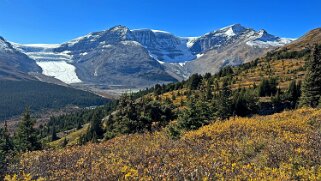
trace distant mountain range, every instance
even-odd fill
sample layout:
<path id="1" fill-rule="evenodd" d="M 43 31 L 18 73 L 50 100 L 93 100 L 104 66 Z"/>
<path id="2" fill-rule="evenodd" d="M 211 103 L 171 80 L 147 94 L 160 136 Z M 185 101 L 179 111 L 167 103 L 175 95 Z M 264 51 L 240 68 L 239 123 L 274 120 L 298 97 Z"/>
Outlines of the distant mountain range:
<path id="1" fill-rule="evenodd" d="M 158 83 L 166 83 L 175 81 L 185 79 L 194 73 L 199 73 L 203 74 L 207 72 L 214 73 L 224 66 L 231 65 L 238 65 L 255 59 L 261 56 L 267 52 L 276 48 L 281 47 L 293 41 L 293 39 L 281 38 L 270 34 L 263 30 L 256 31 L 253 29 L 244 27 L 239 24 L 235 24 L 206 34 L 199 37 L 178 37 L 168 32 L 149 29 L 139 29 L 131 30 L 124 26 L 116 26 L 107 30 L 88 34 L 62 44 L 51 45 L 43 44 L 22 44 L 12 43 L 13 47 L 7 42 L 17 55 L 24 56 L 26 60 L 20 61 L 26 64 L 21 64 L 26 72 L 30 71 L 41 72 L 45 75 L 54 77 L 68 84 L 82 84 L 99 86 L 100 88 L 113 87 L 146 87 Z"/>

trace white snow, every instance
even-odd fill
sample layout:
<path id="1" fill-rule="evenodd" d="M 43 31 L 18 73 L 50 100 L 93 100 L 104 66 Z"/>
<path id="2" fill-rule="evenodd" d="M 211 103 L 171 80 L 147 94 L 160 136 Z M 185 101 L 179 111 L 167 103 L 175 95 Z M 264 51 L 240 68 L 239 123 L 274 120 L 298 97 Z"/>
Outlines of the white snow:
<path id="1" fill-rule="evenodd" d="M 255 46 L 261 48 L 268 48 L 272 46 L 273 47 L 280 47 L 290 43 L 296 39 L 282 38 L 278 39 L 280 40 L 274 41 L 267 41 L 253 40 L 246 42 L 246 44 L 253 47 Z"/>
<path id="2" fill-rule="evenodd" d="M 203 56 L 205 54 L 200 53 L 202 54 L 198 54 L 196 55 L 197 59 Z"/>
<path id="3" fill-rule="evenodd" d="M 88 54 L 88 52 L 84 52 L 79 54 L 82 56 L 84 56 Z"/>
<path id="4" fill-rule="evenodd" d="M 44 48 L 51 49 L 49 48 L 53 49 L 51 48 L 57 48 L 61 45 L 59 44 L 23 44 L 24 47 L 31 47 L 40 48 Z"/>
<path id="5" fill-rule="evenodd" d="M 101 46 L 104 48 L 109 48 L 113 46 L 109 44 Z"/>
<path id="6" fill-rule="evenodd" d="M 186 42 L 186 46 L 189 48 L 190 48 L 194 45 L 195 41 L 200 37 L 188 37 L 184 38 L 181 38 L 187 40 Z"/>
<path id="7" fill-rule="evenodd" d="M 178 64 L 182 67 L 186 65 L 185 64 L 188 62 L 182 62 Z"/>
<path id="8" fill-rule="evenodd" d="M 254 32 L 254 31 L 248 35 L 246 44 L 253 47 L 265 48 L 274 47 L 280 47 L 290 43 L 296 39 L 286 38 L 280 38 L 273 35 L 269 34 L 264 30 L 259 30 L 258 32 Z"/>
<path id="9" fill-rule="evenodd" d="M 138 46 L 142 46 L 139 42 L 135 41 L 122 41 L 120 42 L 124 45 L 131 45 Z"/>
<path id="10" fill-rule="evenodd" d="M 172 34 L 166 31 L 159 30 L 152 29 L 150 30 L 155 33 L 159 33 Z"/>
<path id="11" fill-rule="evenodd" d="M 64 43 L 65 45 L 66 43 L 69 47 L 74 45 L 78 43 L 83 40 L 91 38 L 90 41 L 96 41 L 97 38 L 99 38 L 99 35 L 95 35 L 92 33 L 90 33 L 84 36 L 79 37 L 72 40 Z"/>
<path id="12" fill-rule="evenodd" d="M 160 33 L 167 34 L 171 34 L 171 33 L 166 31 L 153 29 L 143 28 L 139 28 L 141 29 L 134 29 L 130 30 L 131 32 L 140 31 L 152 31 L 154 33 Z"/>
<path id="13" fill-rule="evenodd" d="M 6 42 L 6 40 L 2 40 L 0 37 L 0 51 L 13 52 L 13 50 L 8 44 L 10 43 Z"/>
<path id="14" fill-rule="evenodd" d="M 98 70 L 97 69 L 99 68 L 96 68 L 94 74 L 95 77 L 99 76 L 98 75 Z"/>
<path id="15" fill-rule="evenodd" d="M 190 39 L 184 38 L 180 38 L 180 40 L 179 44 L 175 45 L 175 46 L 172 50 L 162 49 L 160 47 L 160 50 L 154 53 L 157 53 L 155 54 L 151 53 L 149 54 L 153 54 L 153 57 L 158 57 L 157 55 L 161 54 L 162 55 L 159 59 L 165 62 L 181 62 L 195 60 L 193 59 L 197 58 L 196 56 L 192 54 L 190 50 L 187 46 L 188 41 L 190 41 Z"/>
<path id="16" fill-rule="evenodd" d="M 68 62 L 62 61 L 46 61 L 42 62 L 36 62 L 42 69 L 44 75 L 51 76 L 64 82 L 68 84 L 73 83 L 78 83 L 82 81 L 78 78 L 78 77 L 75 71 L 76 69 L 73 65 L 66 63 Z"/>
<path id="17" fill-rule="evenodd" d="M 76 67 L 71 64 L 73 61 L 73 56 L 72 56 L 70 51 L 66 51 L 58 53 L 57 52 L 53 52 L 53 49 L 59 47 L 59 45 L 53 44 L 31 44 L 23 45 L 15 44 L 15 48 L 16 47 L 21 51 L 26 54 L 30 57 L 35 60 L 37 64 L 41 67 L 43 71 L 42 74 L 49 76 L 51 76 L 64 82 L 68 84 L 73 83 L 77 83 L 81 82 L 76 73 Z M 27 47 L 31 48 L 35 48 L 34 50 L 30 49 L 30 51 L 26 50 L 26 52 L 22 51 L 24 50 L 22 49 Z"/>
<path id="18" fill-rule="evenodd" d="M 230 28 L 225 32 L 225 36 L 226 35 L 229 37 L 235 36 L 235 34 L 232 28 Z"/>
<path id="19" fill-rule="evenodd" d="M 280 38 L 280 43 L 288 44 L 296 40 L 296 38 Z"/>
<path id="20" fill-rule="evenodd" d="M 157 60 L 158 63 L 162 64 L 166 63 L 165 62 Z"/>

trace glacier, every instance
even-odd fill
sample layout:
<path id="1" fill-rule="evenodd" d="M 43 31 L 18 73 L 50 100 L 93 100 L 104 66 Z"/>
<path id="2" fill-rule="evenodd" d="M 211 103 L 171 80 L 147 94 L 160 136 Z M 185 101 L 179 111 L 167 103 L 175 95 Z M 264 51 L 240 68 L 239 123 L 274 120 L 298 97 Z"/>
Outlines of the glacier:
<path id="1" fill-rule="evenodd" d="M 42 68 L 42 74 L 53 77 L 65 83 L 69 84 L 76 83 L 80 83 L 82 82 L 77 75 L 75 66 L 71 64 L 73 61 L 69 51 L 59 52 L 53 52 L 54 49 L 60 46 L 59 44 L 25 44 L 23 45 L 15 43 L 12 43 L 15 48 L 28 55 L 28 56 L 36 61 L 36 64 Z"/>
<path id="2" fill-rule="evenodd" d="M 75 66 L 64 61 L 37 61 L 36 63 L 42 68 L 43 72 L 42 72 L 44 75 L 51 76 L 64 82 L 68 84 L 75 83 L 80 83 L 82 82 L 78 77 L 76 73 L 76 69 Z"/>

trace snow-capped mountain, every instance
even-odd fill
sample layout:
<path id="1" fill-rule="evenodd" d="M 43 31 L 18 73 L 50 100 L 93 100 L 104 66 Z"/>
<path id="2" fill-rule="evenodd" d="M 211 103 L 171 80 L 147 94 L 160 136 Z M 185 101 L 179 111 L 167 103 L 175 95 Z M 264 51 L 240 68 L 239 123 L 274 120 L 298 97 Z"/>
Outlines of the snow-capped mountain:
<path id="1" fill-rule="evenodd" d="M 51 46 L 45 45 L 42 49 L 35 45 L 17 45 L 15 46 L 36 60 L 38 65 L 41 66 L 45 75 L 49 75 L 68 83 L 77 83 L 81 82 L 86 84 L 90 84 L 107 86 L 145 86 L 157 83 L 163 83 L 175 81 L 177 80 L 166 72 L 164 67 L 155 59 L 151 56 L 149 52 L 145 47 L 135 40 L 135 35 L 127 27 L 121 26 L 117 26 L 104 31 L 92 33 L 67 42 L 57 46 Z"/>
<path id="2" fill-rule="evenodd" d="M 282 38 L 272 35 L 268 33 L 264 30 L 255 31 L 254 29 L 244 27 L 239 24 L 235 24 L 206 34 L 196 39 L 190 43 L 191 49 L 193 53 L 201 55 L 195 61 L 187 62 L 183 67 L 188 70 L 189 73 L 200 73 L 202 74 L 208 72 L 215 73 L 222 67 L 229 65 L 235 66 L 247 62 L 251 61 L 263 55 L 267 52 L 271 50 L 285 45 L 293 41 L 293 39 Z"/>
<path id="3" fill-rule="evenodd" d="M 280 47 L 290 43 L 296 39 L 282 38 L 280 38 L 275 36 L 268 33 L 264 30 L 261 30 L 257 32 L 256 31 L 255 35 L 249 38 L 249 41 L 246 42 L 247 45 L 252 46 L 256 46 L 260 48 L 278 47 Z"/>
<path id="4" fill-rule="evenodd" d="M 273 35 L 269 34 L 264 30 L 255 31 L 254 29 L 244 27 L 239 24 L 235 24 L 230 26 L 208 33 L 198 38 L 193 40 L 190 44 L 190 48 L 194 54 L 204 53 L 209 50 L 218 49 L 216 50 L 222 49 L 226 46 L 235 43 L 239 42 L 241 40 L 250 46 L 257 46 L 261 48 L 265 48 L 282 46 L 286 44 L 291 42 L 291 39 L 281 38 L 277 37 Z"/>
<path id="5" fill-rule="evenodd" d="M 168 32 L 158 30 L 146 29 L 137 29 L 131 30 L 124 26 L 116 26 L 107 30 L 91 33 L 64 43 L 59 45 L 23 45 L 15 44 L 15 46 L 35 60 L 42 69 L 44 74 L 53 76 L 67 83 L 86 83 L 103 85 L 146 86 L 156 83 L 161 83 L 184 79 L 193 73 L 202 73 L 209 72 L 214 73 L 224 66 L 229 65 L 238 65 L 252 60 L 275 48 L 290 43 L 292 39 L 279 38 L 266 32 L 265 30 L 256 31 L 253 29 L 244 27 L 239 24 L 235 24 L 206 34 L 202 36 L 188 38 L 176 36 Z"/>
<path id="6" fill-rule="evenodd" d="M 0 37 L 0 50 L 2 53 L 5 52 L 13 52 L 14 50 L 10 43 L 5 40 L 4 38 Z"/>
<path id="7" fill-rule="evenodd" d="M 0 37 L 0 79 L 28 79 L 32 78 L 28 76 L 29 71 L 30 72 L 41 72 L 41 68 L 36 64 L 34 60 L 30 58 L 26 55 L 15 49 L 12 45 L 12 44 L 5 40 L 4 38 Z"/>

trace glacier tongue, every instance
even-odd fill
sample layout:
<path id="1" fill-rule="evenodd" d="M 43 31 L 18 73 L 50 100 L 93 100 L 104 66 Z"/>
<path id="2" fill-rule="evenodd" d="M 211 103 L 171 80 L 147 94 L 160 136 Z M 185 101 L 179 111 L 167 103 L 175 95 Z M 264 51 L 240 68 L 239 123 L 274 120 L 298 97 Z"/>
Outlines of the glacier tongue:
<path id="1" fill-rule="evenodd" d="M 27 45 L 14 44 L 15 47 L 32 58 L 36 61 L 37 65 L 41 67 L 43 71 L 42 74 L 49 76 L 51 76 L 64 82 L 68 84 L 74 83 L 78 83 L 82 82 L 78 77 L 76 73 L 76 68 L 75 66 L 71 64 L 73 62 L 72 57 L 69 52 L 65 51 L 66 52 L 54 52 L 53 49 L 58 47 L 59 45 L 36 44 L 25 44 Z"/>
<path id="2" fill-rule="evenodd" d="M 81 81 L 78 77 L 75 71 L 76 70 L 75 66 L 71 65 L 64 61 L 38 61 L 36 62 L 43 70 L 43 72 L 42 72 L 44 75 L 51 76 L 64 82 L 68 84 L 73 83 L 80 83 Z"/>

